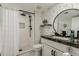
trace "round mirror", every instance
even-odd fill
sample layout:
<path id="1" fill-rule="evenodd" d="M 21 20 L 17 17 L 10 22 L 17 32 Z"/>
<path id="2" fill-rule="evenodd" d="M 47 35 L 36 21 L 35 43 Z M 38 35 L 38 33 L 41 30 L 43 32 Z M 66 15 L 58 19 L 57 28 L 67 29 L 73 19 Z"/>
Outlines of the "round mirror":
<path id="1" fill-rule="evenodd" d="M 66 9 L 68 10 L 64 10 L 57 15 L 54 19 L 53 24 L 53 28 L 55 32 L 55 35 L 64 36 L 70 37 L 71 30 L 73 33 L 74 31 L 74 36 L 77 37 L 79 36 L 79 10 L 77 9 Z"/>

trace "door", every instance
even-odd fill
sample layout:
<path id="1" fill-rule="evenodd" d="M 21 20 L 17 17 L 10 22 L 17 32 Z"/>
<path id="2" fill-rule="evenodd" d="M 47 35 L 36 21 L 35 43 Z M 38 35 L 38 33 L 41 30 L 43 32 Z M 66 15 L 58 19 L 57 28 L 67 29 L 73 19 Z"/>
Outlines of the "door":
<path id="1" fill-rule="evenodd" d="M 44 45 L 42 49 L 42 56 L 54 56 L 53 51 L 55 50 L 53 48 L 49 46 L 44 44 Z"/>
<path id="2" fill-rule="evenodd" d="M 63 52 L 60 51 L 55 49 L 55 56 L 62 56 Z"/>

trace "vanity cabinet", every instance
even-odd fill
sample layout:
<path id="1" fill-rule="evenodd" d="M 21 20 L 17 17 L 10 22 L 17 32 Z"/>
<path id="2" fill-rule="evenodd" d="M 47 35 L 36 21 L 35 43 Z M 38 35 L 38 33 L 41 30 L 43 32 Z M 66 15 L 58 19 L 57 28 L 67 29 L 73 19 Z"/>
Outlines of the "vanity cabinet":
<path id="1" fill-rule="evenodd" d="M 68 53 L 69 47 L 72 51 L 70 55 L 75 56 L 79 56 L 79 49 L 77 48 L 66 45 L 56 42 L 49 40 L 45 38 L 41 38 L 41 43 L 43 44 L 42 51 L 42 55 L 45 56 L 62 56 L 64 52 L 65 53 Z M 54 54 L 53 52 L 54 50 Z"/>
<path id="2" fill-rule="evenodd" d="M 63 51 L 59 49 L 57 48 L 61 46 L 62 45 L 56 44 L 57 43 L 43 38 L 41 38 L 41 41 L 43 45 L 42 50 L 42 55 L 45 56 L 61 56 L 63 53 Z M 65 48 L 61 47 L 61 49 L 63 49 L 65 52 Z"/>

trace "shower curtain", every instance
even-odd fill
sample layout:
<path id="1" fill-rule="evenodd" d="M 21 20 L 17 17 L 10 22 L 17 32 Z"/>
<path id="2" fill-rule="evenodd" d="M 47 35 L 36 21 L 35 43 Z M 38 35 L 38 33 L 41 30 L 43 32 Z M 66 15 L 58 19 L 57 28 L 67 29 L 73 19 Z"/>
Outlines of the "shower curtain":
<path id="1" fill-rule="evenodd" d="M 2 26 L 2 32 L 1 43 L 2 41 L 1 47 L 2 45 L 1 50 L 1 55 L 6 56 L 13 56 L 18 54 L 19 40 L 19 23 L 18 25 L 19 21 L 19 11 L 14 10 L 6 8 L 1 8 L 2 19 L 2 23 L 1 28 Z"/>
<path id="2" fill-rule="evenodd" d="M 1 14 L 0 21 L 1 19 L 0 24 L 0 33 L 1 31 L 0 36 L 1 34 L 0 43 L 0 52 L 2 56 L 14 56 L 18 54 L 19 54 L 19 50 L 18 52 L 21 42 L 20 44 L 20 33 L 21 35 L 19 25 L 21 18 L 20 12 L 21 14 L 21 12 L 13 9 L 7 8 L 0 8 L 0 16 Z M 29 44 L 30 46 L 31 44 L 30 49 L 33 47 L 34 43 L 34 15 L 32 15 L 32 36 L 33 37 L 29 38 L 29 42 L 28 43 L 28 38 L 25 43 L 24 41 L 22 44 L 27 43 L 27 45 L 26 46 L 22 46 L 22 49 L 24 47 L 28 48 Z M 29 23 L 29 18 L 28 20 L 26 16 L 25 19 L 26 17 L 25 21 L 26 19 Z M 29 26 L 28 24 L 26 28 Z M 26 51 L 29 49 L 24 50 Z M 27 35 L 25 36 L 27 37 Z M 29 28 L 28 27 L 28 29 L 29 29 Z M 28 34 L 28 33 L 27 32 L 27 34 Z"/>

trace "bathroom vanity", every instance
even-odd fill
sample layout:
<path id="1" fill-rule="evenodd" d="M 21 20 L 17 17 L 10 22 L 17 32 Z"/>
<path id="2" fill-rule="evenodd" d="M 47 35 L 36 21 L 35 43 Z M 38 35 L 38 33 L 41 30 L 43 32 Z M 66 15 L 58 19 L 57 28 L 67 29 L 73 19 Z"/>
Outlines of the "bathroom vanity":
<path id="1" fill-rule="evenodd" d="M 62 56 L 64 53 L 69 53 L 70 56 L 79 56 L 79 44 L 76 44 L 76 43 L 71 43 L 71 42 L 65 41 L 66 39 L 69 39 L 69 38 L 60 37 L 59 39 L 58 36 L 52 36 L 51 38 L 50 36 L 41 36 L 41 42 L 43 44 L 43 47 L 42 47 L 42 54 L 43 56 Z M 63 40 L 61 40 L 60 38 L 63 38 Z M 64 39 L 65 39 L 65 40 Z"/>
<path id="2" fill-rule="evenodd" d="M 79 25 L 78 27 L 79 23 L 79 10 L 77 9 L 67 9 L 62 11 L 58 14 L 57 14 L 53 21 L 53 25 L 52 23 L 53 27 L 52 25 L 53 29 L 53 32 L 50 32 L 54 35 L 49 35 L 47 32 L 45 35 L 41 35 L 41 43 L 43 44 L 42 51 L 42 55 L 45 56 L 65 56 L 63 55 L 68 56 L 79 56 Z"/>

